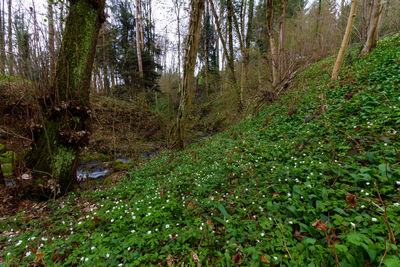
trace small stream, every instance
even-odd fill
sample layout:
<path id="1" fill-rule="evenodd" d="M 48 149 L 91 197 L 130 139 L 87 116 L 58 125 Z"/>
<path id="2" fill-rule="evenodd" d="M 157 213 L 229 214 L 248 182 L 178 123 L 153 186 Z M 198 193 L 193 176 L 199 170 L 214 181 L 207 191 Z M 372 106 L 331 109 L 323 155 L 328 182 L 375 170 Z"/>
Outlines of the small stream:
<path id="1" fill-rule="evenodd" d="M 91 181 L 95 181 L 100 183 L 104 182 L 105 178 L 114 172 L 111 166 L 111 162 L 104 162 L 93 160 L 94 161 L 85 162 L 81 161 L 78 165 L 77 170 L 77 181 L 81 184 L 89 179 Z M 166 148 L 153 148 L 146 152 L 141 153 L 138 157 L 139 160 L 143 160 L 148 159 L 153 157 Z M 6 186 L 11 187 L 16 185 L 16 181 L 14 177 L 6 176 L 5 178 Z M 214 135 L 213 133 L 198 138 L 189 144 L 200 142 L 209 138 Z M 126 157 L 119 157 L 115 159 L 125 164 L 134 161 L 130 158 Z"/>

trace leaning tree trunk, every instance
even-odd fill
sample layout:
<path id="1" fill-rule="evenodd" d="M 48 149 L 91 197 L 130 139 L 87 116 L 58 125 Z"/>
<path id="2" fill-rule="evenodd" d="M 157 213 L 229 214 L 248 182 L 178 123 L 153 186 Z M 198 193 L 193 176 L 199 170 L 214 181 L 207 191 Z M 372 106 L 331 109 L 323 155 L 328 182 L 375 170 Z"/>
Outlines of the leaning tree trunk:
<path id="1" fill-rule="evenodd" d="M 223 56 L 222 65 L 224 64 L 224 56 L 227 60 L 228 67 L 230 71 L 230 74 L 233 84 L 236 84 L 235 71 L 234 66 L 234 62 L 233 57 L 231 60 L 227 47 L 226 42 L 227 38 L 222 35 L 222 32 L 220 22 L 213 3 L 213 0 L 207 0 L 210 5 L 214 18 L 216 27 L 217 29 L 218 36 L 221 42 L 223 50 Z M 222 67 L 224 70 L 223 65 Z"/>
<path id="2" fill-rule="evenodd" d="M 333 67 L 332 79 L 337 79 L 339 74 L 340 69 L 344 56 L 346 49 L 348 45 L 351 33 L 352 28 L 354 23 L 355 15 L 356 17 L 356 12 L 358 5 L 358 0 L 353 0 L 351 7 L 350 13 L 348 19 L 346 30 L 343 39 L 337 58 L 335 62 L 334 69 Z"/>
<path id="3" fill-rule="evenodd" d="M 89 94 L 90 82 L 96 46 L 99 30 L 105 19 L 104 10 L 105 0 L 71 0 L 60 53 L 57 60 L 55 79 L 48 98 L 43 101 L 44 120 L 42 128 L 38 130 L 28 158 L 27 164 L 34 176 L 31 193 L 35 195 L 42 193 L 40 188 L 44 186 L 51 190 L 51 194 L 63 193 L 72 189 L 76 179 L 76 170 L 79 153 L 83 147 L 87 146 L 90 133 L 88 129 L 88 120 L 90 116 L 89 101 Z"/>
<path id="4" fill-rule="evenodd" d="M 200 38 L 200 32 L 202 16 L 205 4 L 205 0 L 192 0 L 191 3 L 192 8 L 191 10 L 188 35 L 186 39 L 184 63 L 183 68 L 183 79 L 180 91 L 180 102 L 176 122 L 171 132 L 171 136 L 170 147 L 176 149 L 183 149 L 185 145 L 184 143 L 185 139 L 187 121 L 190 113 L 192 99 L 194 88 L 194 73 Z"/>
<path id="5" fill-rule="evenodd" d="M 377 34 L 379 30 L 379 24 L 382 12 L 382 0 L 374 0 L 372 15 L 370 19 L 370 24 L 368 29 L 367 40 L 362 50 L 360 55 L 363 56 L 367 55 L 370 51 L 376 47 L 376 45 L 378 34 Z"/>

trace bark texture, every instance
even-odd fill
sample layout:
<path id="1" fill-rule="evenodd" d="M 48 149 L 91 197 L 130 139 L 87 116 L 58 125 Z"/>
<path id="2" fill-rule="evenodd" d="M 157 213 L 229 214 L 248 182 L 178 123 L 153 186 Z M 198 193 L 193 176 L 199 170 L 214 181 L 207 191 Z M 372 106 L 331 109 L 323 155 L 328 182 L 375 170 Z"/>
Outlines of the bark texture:
<path id="1" fill-rule="evenodd" d="M 138 0 L 136 0 L 136 43 L 137 53 L 138 63 L 140 78 L 143 78 L 143 67 L 141 51 L 141 37 L 139 19 L 139 14 L 140 8 L 139 10 L 140 5 L 140 1 Z"/>
<path id="2" fill-rule="evenodd" d="M 53 10 L 53 5 L 50 0 L 48 3 L 48 18 L 49 38 L 49 51 L 50 71 L 50 79 L 52 82 L 55 76 L 56 69 L 55 48 L 55 34 Z"/>
<path id="3" fill-rule="evenodd" d="M 348 45 L 351 34 L 351 33 L 355 18 L 358 5 L 358 0 L 353 0 L 351 7 L 350 13 L 349 15 L 345 33 L 342 42 L 337 58 L 335 62 L 332 74 L 332 79 L 337 79 L 339 74 L 340 68 L 343 61 L 344 55 Z"/>
<path id="4" fill-rule="evenodd" d="M 34 176 L 32 187 L 28 189 L 34 195 L 42 193 L 41 185 L 54 185 L 49 187 L 53 194 L 64 193 L 72 189 L 76 181 L 76 168 L 80 150 L 87 145 L 89 136 L 88 120 L 90 116 L 89 101 L 89 88 L 96 46 L 99 30 L 105 19 L 104 10 L 105 0 L 71 0 L 61 48 L 57 61 L 55 80 L 49 98 L 43 100 L 43 106 L 44 118 L 43 127 L 38 133 L 32 146 L 31 152 L 28 156 L 27 164 Z"/>
<path id="5" fill-rule="evenodd" d="M 13 48 L 12 39 L 12 0 L 9 0 L 8 3 L 8 65 L 9 75 L 14 75 L 14 62 L 13 51 L 12 46 Z"/>
<path id="6" fill-rule="evenodd" d="M 370 22 L 368 30 L 367 39 L 365 44 L 361 52 L 361 56 L 363 56 L 367 55 L 370 51 L 376 47 L 376 43 L 378 38 L 379 26 L 380 21 L 382 13 L 382 0 L 374 0 L 374 2 L 372 10 L 372 15 L 370 19 Z"/>
<path id="7" fill-rule="evenodd" d="M 265 0 L 266 10 L 267 29 L 267 33 L 268 41 L 270 45 L 271 56 L 272 70 L 272 87 L 276 89 L 276 87 L 280 81 L 279 60 L 278 49 L 277 49 L 275 40 L 273 32 L 273 0 Z"/>
<path id="8" fill-rule="evenodd" d="M 186 39 L 185 50 L 185 54 L 183 68 L 183 80 L 180 89 L 180 102 L 178 110 L 176 122 L 171 132 L 171 136 L 170 147 L 176 149 L 183 149 L 185 146 L 186 127 L 191 108 L 192 98 L 194 90 L 194 73 L 199 45 L 202 16 L 205 4 L 205 0 L 191 0 L 191 10 L 188 35 Z"/>
<path id="9" fill-rule="evenodd" d="M 5 53 L 5 38 L 4 23 L 5 25 L 4 16 L 4 0 L 3 0 L 3 4 L 2 6 L 0 2 L 0 10 L 0 72 L 4 73 L 5 71 L 6 54 Z"/>

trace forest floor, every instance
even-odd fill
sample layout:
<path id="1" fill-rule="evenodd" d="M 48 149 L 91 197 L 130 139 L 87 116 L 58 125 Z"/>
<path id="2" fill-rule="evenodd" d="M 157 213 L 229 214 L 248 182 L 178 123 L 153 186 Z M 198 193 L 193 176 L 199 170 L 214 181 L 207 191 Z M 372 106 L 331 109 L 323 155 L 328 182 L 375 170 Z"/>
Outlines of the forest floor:
<path id="1" fill-rule="evenodd" d="M 193 266 L 200 264 L 206 266 L 261 265 L 340 266 L 400 266 L 400 250 L 397 244 L 400 238 L 400 34 L 379 42 L 378 48 L 365 58 L 358 58 L 356 49 L 350 51 L 339 80 L 332 82 L 330 78 L 333 57 L 318 62 L 298 76 L 293 90 L 286 96 L 230 129 L 189 147 L 181 152 L 165 151 L 130 171 L 128 176 L 109 186 L 91 191 L 72 193 L 62 198 L 44 203 L 37 203 L 16 215 L 0 217 L 0 256 L 4 262 L 14 265 L 120 266 L 124 265 Z"/>

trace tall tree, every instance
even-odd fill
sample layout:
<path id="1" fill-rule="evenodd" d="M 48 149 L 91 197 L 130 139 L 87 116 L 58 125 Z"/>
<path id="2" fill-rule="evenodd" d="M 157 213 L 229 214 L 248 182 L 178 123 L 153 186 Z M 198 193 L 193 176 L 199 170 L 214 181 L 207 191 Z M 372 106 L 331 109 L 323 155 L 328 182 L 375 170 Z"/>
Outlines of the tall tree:
<path id="1" fill-rule="evenodd" d="M 14 75 L 14 64 L 13 66 L 14 60 L 13 54 L 12 31 L 12 0 L 8 0 L 8 65 L 9 75 Z"/>
<path id="2" fill-rule="evenodd" d="M 71 0 L 60 52 L 57 60 L 55 81 L 48 100 L 43 103 L 49 105 L 44 109 L 45 113 L 44 125 L 34 142 L 28 160 L 27 166 L 31 169 L 34 176 L 33 193 L 40 193 L 38 184 L 52 184 L 52 194 L 63 193 L 73 188 L 73 184 L 76 180 L 76 169 L 80 150 L 88 144 L 89 132 L 88 128 L 89 108 L 89 88 L 96 46 L 99 30 L 105 19 L 104 8 L 106 0 Z"/>
<path id="3" fill-rule="evenodd" d="M 239 100 L 239 110 L 243 108 L 244 98 L 244 93 L 247 83 L 248 66 L 249 62 L 249 57 L 250 41 L 252 37 L 252 30 L 254 7 L 254 0 L 249 0 L 248 11 L 247 15 L 248 19 L 247 24 L 247 33 L 245 32 L 246 16 L 246 12 L 247 0 L 242 1 L 240 19 L 240 28 L 236 15 L 237 14 L 233 14 L 233 19 L 239 41 L 242 57 L 241 72 L 242 70 L 241 77 L 241 83 L 239 95 L 240 95 Z"/>
<path id="4" fill-rule="evenodd" d="M 281 0 L 280 11 L 280 20 L 279 39 L 279 66 L 281 79 L 283 77 L 286 70 L 285 69 L 285 63 L 286 65 L 285 57 L 284 46 L 285 38 L 286 18 L 286 4 L 287 0 Z"/>
<path id="5" fill-rule="evenodd" d="M 344 56 L 346 50 L 350 39 L 351 33 L 355 18 L 358 5 L 358 0 L 353 0 L 351 6 L 350 14 L 349 15 L 345 33 L 342 42 L 338 55 L 335 62 L 332 74 L 332 79 L 337 79 L 339 74 L 340 69 Z"/>
<path id="6" fill-rule="evenodd" d="M 181 0 L 173 0 L 174 9 L 177 21 L 177 35 L 178 41 L 177 39 L 178 59 L 178 72 L 180 78 L 181 72 L 181 14 L 180 16 L 181 7 L 183 4 Z"/>
<path id="7" fill-rule="evenodd" d="M 231 62 L 227 63 L 232 66 L 234 66 L 234 57 L 233 38 L 233 20 L 234 12 L 233 7 L 232 0 L 226 0 L 227 10 L 227 24 L 228 30 L 227 28 L 228 38 L 228 44 L 229 58 L 226 59 Z M 232 78 L 231 76 L 232 81 L 234 80 L 233 76 Z M 233 85 L 236 86 L 236 84 Z"/>
<path id="8" fill-rule="evenodd" d="M 266 12 L 266 30 L 268 41 L 270 45 L 271 60 L 272 66 L 272 87 L 275 88 L 278 84 L 280 82 L 279 61 L 278 50 L 276 46 L 275 37 L 274 39 L 273 23 L 274 19 L 273 18 L 274 13 L 273 6 L 273 0 L 265 0 Z"/>
<path id="9" fill-rule="evenodd" d="M 5 72 L 6 55 L 5 50 L 5 36 L 4 23 L 5 25 L 4 16 L 4 0 L 3 0 L 3 4 L 0 3 L 0 72 L 3 73 Z"/>
<path id="10" fill-rule="evenodd" d="M 55 34 L 53 8 L 52 0 L 48 0 L 48 25 L 49 31 L 48 29 L 49 35 L 49 52 L 50 72 L 50 79 L 52 82 L 55 76 L 56 69 L 56 65 L 55 60 L 56 62 L 55 55 Z"/>
<path id="11" fill-rule="evenodd" d="M 227 60 L 228 67 L 230 71 L 230 77 L 233 84 L 236 84 L 235 71 L 234 64 L 234 60 L 229 52 L 227 47 L 226 40 L 222 34 L 221 24 L 220 23 L 219 18 L 216 12 L 215 7 L 213 3 L 213 0 L 207 0 L 209 3 L 214 17 L 215 23 L 215 25 L 217 29 L 218 36 L 221 42 L 223 50 L 223 54 L 224 56 Z M 221 61 L 224 62 L 224 60 Z"/>
<path id="12" fill-rule="evenodd" d="M 138 63 L 140 78 L 143 79 L 143 69 L 142 56 L 141 49 L 142 51 L 141 40 L 141 33 L 139 21 L 140 15 L 139 16 L 140 8 L 140 0 L 136 0 L 136 41 L 136 45 L 137 53 Z"/>
<path id="13" fill-rule="evenodd" d="M 370 51 L 376 47 L 376 43 L 378 38 L 379 27 L 379 23 L 381 18 L 383 8 L 382 1 L 383 0 L 374 0 L 373 8 L 372 9 L 372 13 L 368 30 L 367 39 L 361 52 L 361 56 L 363 56 L 367 55 Z"/>
<path id="14" fill-rule="evenodd" d="M 180 103 L 175 124 L 171 131 L 171 135 L 170 148 L 183 149 L 185 145 L 185 141 L 187 122 L 190 113 L 194 88 L 194 73 L 199 45 L 202 16 L 205 4 L 205 0 L 191 0 L 191 9 L 188 35 L 186 39 L 185 50 L 185 55 L 183 67 L 183 81 L 180 88 Z"/>

